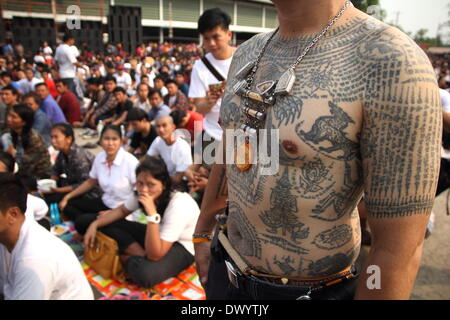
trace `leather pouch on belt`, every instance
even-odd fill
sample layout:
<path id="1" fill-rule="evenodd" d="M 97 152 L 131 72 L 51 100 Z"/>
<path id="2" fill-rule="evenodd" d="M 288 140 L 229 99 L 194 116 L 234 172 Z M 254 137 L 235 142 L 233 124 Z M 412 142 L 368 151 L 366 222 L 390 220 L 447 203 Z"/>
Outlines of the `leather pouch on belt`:
<path id="1" fill-rule="evenodd" d="M 217 225 L 211 244 L 211 254 L 215 262 L 220 263 L 224 262 L 225 258 L 224 249 L 222 245 L 218 239 L 218 235 L 220 230 L 220 226 L 218 225 Z"/>
<path id="2" fill-rule="evenodd" d="M 221 210 L 217 213 L 216 218 L 217 222 L 216 227 L 212 241 L 211 246 L 211 254 L 213 258 L 217 263 L 221 263 L 225 261 L 226 253 L 223 247 L 218 238 L 218 235 L 220 231 L 226 229 L 226 219 L 228 215 L 228 204 L 227 207 Z"/>

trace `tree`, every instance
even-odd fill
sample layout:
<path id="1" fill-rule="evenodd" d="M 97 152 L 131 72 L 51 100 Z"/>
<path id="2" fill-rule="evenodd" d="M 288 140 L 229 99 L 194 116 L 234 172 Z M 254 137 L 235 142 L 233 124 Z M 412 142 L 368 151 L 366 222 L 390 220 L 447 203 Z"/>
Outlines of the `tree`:
<path id="1" fill-rule="evenodd" d="M 380 5 L 379 0 L 352 0 L 352 2 L 356 8 L 357 8 L 362 11 L 367 13 L 382 21 L 384 21 L 387 15 L 386 11 L 382 9 Z"/>
<path id="2" fill-rule="evenodd" d="M 353 3 L 355 7 L 364 12 L 367 12 L 368 7 L 374 5 L 378 5 L 379 7 L 379 0 L 352 0 L 352 4 Z"/>
<path id="3" fill-rule="evenodd" d="M 427 41 L 426 34 L 427 34 L 429 30 L 427 29 L 422 28 L 417 31 L 415 37 L 414 35 L 414 40 L 419 43 L 423 43 Z"/>
<path id="4" fill-rule="evenodd" d="M 416 33 L 414 37 L 414 39 L 417 43 L 422 44 L 427 44 L 433 46 L 443 46 L 443 42 L 441 36 L 437 34 L 437 37 L 428 37 L 427 34 L 429 30 L 427 29 L 419 29 Z"/>

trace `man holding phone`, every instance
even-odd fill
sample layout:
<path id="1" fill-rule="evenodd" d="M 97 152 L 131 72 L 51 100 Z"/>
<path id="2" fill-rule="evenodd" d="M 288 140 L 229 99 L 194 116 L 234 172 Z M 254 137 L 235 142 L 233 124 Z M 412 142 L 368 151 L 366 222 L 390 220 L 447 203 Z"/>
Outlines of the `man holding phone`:
<path id="1" fill-rule="evenodd" d="M 217 85 L 223 88 L 235 49 L 230 44 L 232 33 L 229 29 L 231 19 L 227 13 L 218 8 L 213 8 L 205 11 L 198 21 L 198 29 L 203 38 L 203 43 L 207 53 L 202 60 L 198 60 L 193 67 L 189 92 L 189 98 L 194 98 L 194 103 L 197 111 L 205 116 L 204 123 L 204 129 L 207 136 L 211 137 L 213 141 L 221 141 L 222 130 L 219 124 L 219 116 L 223 90 L 216 90 Z"/>
<path id="2" fill-rule="evenodd" d="M 227 13 L 218 8 L 205 10 L 198 20 L 198 29 L 203 38 L 203 43 L 204 47 L 208 53 L 202 59 L 197 61 L 192 69 L 190 86 L 189 91 L 189 97 L 194 99 L 195 112 L 196 111 L 204 115 L 203 126 L 204 130 L 203 134 L 198 136 L 195 143 L 202 143 L 202 152 L 211 144 L 215 144 L 216 149 L 221 141 L 223 132 L 219 123 L 219 117 L 225 81 L 230 67 L 233 55 L 236 49 L 230 45 L 232 33 L 229 29 L 231 19 Z M 206 293 L 208 299 L 222 299 L 228 283 L 225 270 L 221 264 L 219 268 L 211 267 L 213 273 L 218 275 L 213 285 L 208 287 Z M 208 177 L 202 176 L 201 171 L 203 169 L 209 173 L 212 165 L 203 161 L 203 165 L 195 163 L 185 172 L 191 191 L 195 191 L 200 187 L 200 183 L 204 186 Z"/>

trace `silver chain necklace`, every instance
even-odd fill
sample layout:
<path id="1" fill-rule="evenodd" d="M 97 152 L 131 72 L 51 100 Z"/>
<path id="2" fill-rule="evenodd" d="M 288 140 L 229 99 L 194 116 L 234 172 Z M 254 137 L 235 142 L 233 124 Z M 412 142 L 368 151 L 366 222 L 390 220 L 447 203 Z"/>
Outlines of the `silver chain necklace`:
<path id="1" fill-rule="evenodd" d="M 293 87 L 296 79 L 295 73 L 295 69 L 312 48 L 329 30 L 341 17 L 349 6 L 352 6 L 351 0 L 347 0 L 344 5 L 333 19 L 331 19 L 322 31 L 316 35 L 313 39 L 302 52 L 293 64 L 283 73 L 278 81 L 266 81 L 261 83 L 256 86 L 256 91 L 250 91 L 253 83 L 255 75 L 258 69 L 260 61 L 270 43 L 279 30 L 279 28 L 276 29 L 266 42 L 256 60 L 248 63 L 237 72 L 235 77 L 239 80 L 233 88 L 235 94 L 239 95 L 245 98 L 243 112 L 246 117 L 246 121 L 241 127 L 246 133 L 255 134 L 262 126 L 266 116 L 266 107 L 275 105 L 276 96 L 283 96 L 291 93 Z M 250 104 L 250 100 L 255 102 L 256 109 Z"/>

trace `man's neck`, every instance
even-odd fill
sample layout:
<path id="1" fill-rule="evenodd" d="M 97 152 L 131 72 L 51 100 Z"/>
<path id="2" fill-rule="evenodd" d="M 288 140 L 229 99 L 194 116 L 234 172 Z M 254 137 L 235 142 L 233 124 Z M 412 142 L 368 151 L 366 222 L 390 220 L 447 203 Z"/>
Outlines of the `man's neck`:
<path id="1" fill-rule="evenodd" d="M 9 253 L 11 253 L 15 247 L 19 239 L 22 226 L 24 222 L 24 218 L 22 221 L 18 223 L 14 226 L 8 229 L 8 231 L 0 236 L 0 243 L 4 245 L 7 249 Z"/>
<path id="2" fill-rule="evenodd" d="M 297 37 L 314 35 L 321 31 L 327 24 L 339 11 L 343 6 L 346 0 L 272 0 L 278 11 L 279 29 L 280 35 L 282 39 L 292 39 Z"/>
<path id="3" fill-rule="evenodd" d="M 225 50 L 220 51 L 219 53 L 213 54 L 214 58 L 217 60 L 226 60 L 232 57 L 235 50 L 233 47 L 228 45 Z"/>
<path id="4" fill-rule="evenodd" d="M 174 134 L 173 134 L 171 135 L 170 136 L 170 137 L 166 139 L 163 139 L 168 146 L 169 144 L 169 146 L 175 143 L 176 140 Z"/>
<path id="5" fill-rule="evenodd" d="M 149 135 L 151 127 L 151 123 L 149 122 L 145 124 L 144 129 L 141 133 L 141 134 L 143 137 L 147 137 Z"/>

